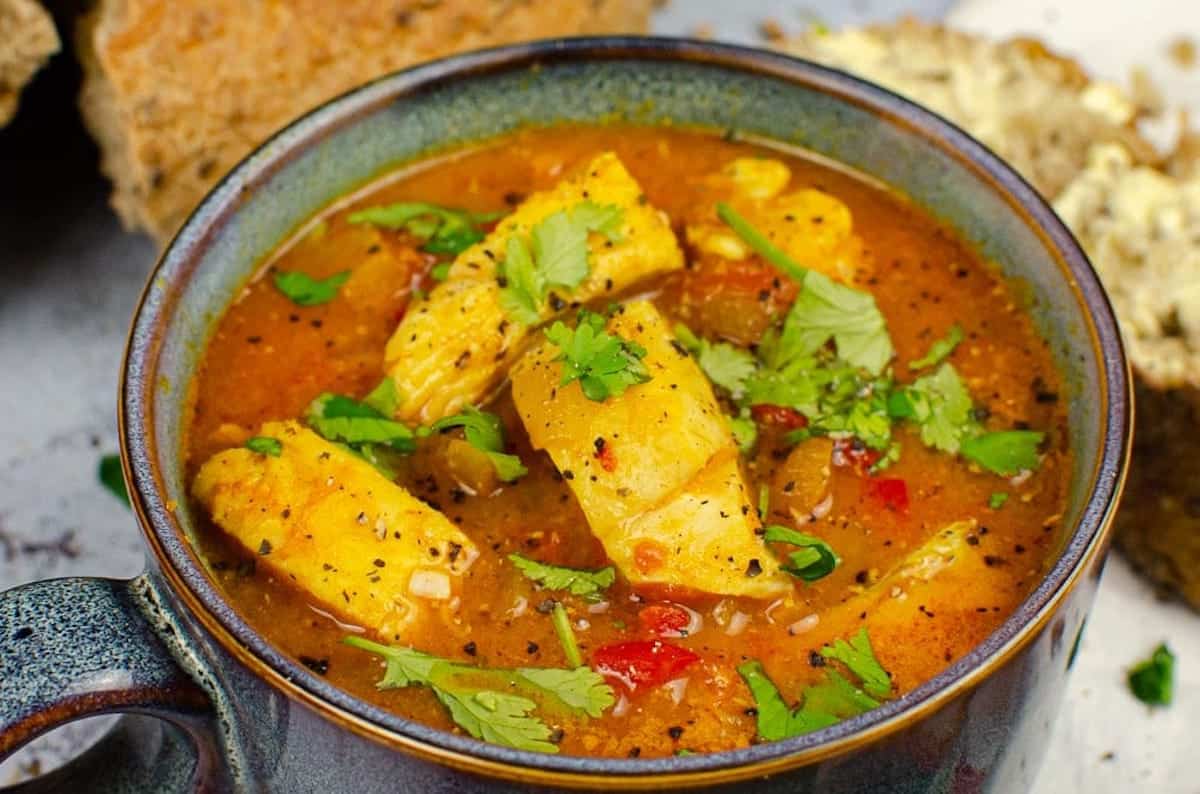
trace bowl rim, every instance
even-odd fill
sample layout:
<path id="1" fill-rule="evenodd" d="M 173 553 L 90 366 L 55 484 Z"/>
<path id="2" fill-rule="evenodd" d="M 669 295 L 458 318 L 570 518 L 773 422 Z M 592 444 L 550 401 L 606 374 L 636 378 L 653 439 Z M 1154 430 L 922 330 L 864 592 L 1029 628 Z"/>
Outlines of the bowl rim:
<path id="1" fill-rule="evenodd" d="M 152 558 L 177 600 L 228 652 L 276 690 L 355 733 L 430 761 L 477 774 L 525 782 L 610 789 L 731 782 L 803 766 L 865 746 L 920 720 L 977 686 L 1033 640 L 1105 549 L 1130 450 L 1132 383 L 1115 315 L 1098 278 L 1074 237 L 1037 192 L 997 156 L 949 121 L 885 89 L 839 71 L 772 51 L 684 38 L 611 36 L 544 40 L 454 55 L 383 76 L 327 101 L 270 137 L 232 169 L 196 208 L 161 255 L 137 304 L 123 361 L 118 410 L 123 467 L 133 490 L 133 507 Z M 800 737 L 717 753 L 654 759 L 618 759 L 545 754 L 502 747 L 427 726 L 375 707 L 336 687 L 273 647 L 244 620 L 206 573 L 164 497 L 163 479 L 157 464 L 152 412 L 157 384 L 156 359 L 177 300 L 212 235 L 236 212 L 242 195 L 257 188 L 299 152 L 381 107 L 436 87 L 491 74 L 565 63 L 603 62 L 615 60 L 686 61 L 792 83 L 833 96 L 920 135 L 973 172 L 993 189 L 1042 239 L 1068 281 L 1089 324 L 1091 347 L 1102 375 L 1096 409 L 1107 418 L 1084 509 L 1055 563 L 1012 615 L 968 654 L 907 694 L 859 716 Z"/>

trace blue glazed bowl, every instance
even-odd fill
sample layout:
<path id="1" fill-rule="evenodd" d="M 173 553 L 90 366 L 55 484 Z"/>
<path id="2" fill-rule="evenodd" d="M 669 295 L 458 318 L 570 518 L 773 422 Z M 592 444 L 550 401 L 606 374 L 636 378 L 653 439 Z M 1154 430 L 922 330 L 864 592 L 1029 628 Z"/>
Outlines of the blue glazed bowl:
<path id="1" fill-rule="evenodd" d="M 710 787 L 769 792 L 1014 792 L 1028 788 L 1039 762 L 1103 564 L 1109 525 L 1124 476 L 1130 440 L 1130 379 L 1112 310 L 1083 253 L 1043 200 L 1011 170 L 963 132 L 901 98 L 852 77 L 778 54 L 687 40 L 612 38 L 543 42 L 454 57 L 383 78 L 320 107 L 260 147 L 207 197 L 165 252 L 143 296 L 130 337 L 120 403 L 126 471 L 149 552 L 147 573 L 131 582 L 78 579 L 36 584 L 0 595 L 1 755 L 69 719 L 107 711 L 135 712 L 103 745 L 44 784 L 55 790 L 184 790 L 190 787 L 274 791 L 529 791 L 532 787 L 614 789 Z M 1029 290 L 1033 316 L 1069 386 L 1069 437 L 1076 455 L 1058 553 L 1020 609 L 978 648 L 914 691 L 861 716 L 795 739 L 716 754 L 648 760 L 547 756 L 490 745 L 408 721 L 344 693 L 266 643 L 226 600 L 195 554 L 181 451 L 187 390 L 210 332 L 257 265 L 300 224 L 338 197 L 400 165 L 526 126 L 565 122 L 665 124 L 717 129 L 815 153 L 890 185 L 951 226 Z"/>

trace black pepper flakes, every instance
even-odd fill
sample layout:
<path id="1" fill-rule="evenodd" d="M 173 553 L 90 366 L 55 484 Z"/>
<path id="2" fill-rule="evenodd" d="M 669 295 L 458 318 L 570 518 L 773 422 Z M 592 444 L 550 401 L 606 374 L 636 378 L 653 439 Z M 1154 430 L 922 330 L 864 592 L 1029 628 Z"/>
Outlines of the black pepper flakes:
<path id="1" fill-rule="evenodd" d="M 327 674 L 330 664 L 328 658 L 317 658 L 301 655 L 298 660 L 306 667 L 315 673 L 323 676 Z"/>
<path id="2" fill-rule="evenodd" d="M 680 739 L 684 732 L 684 727 L 676 725 L 669 727 L 667 733 L 674 741 Z"/>
<path id="3" fill-rule="evenodd" d="M 812 668 L 821 668 L 826 666 L 826 660 L 818 651 L 814 650 L 809 653 L 809 663 Z"/>
<path id="4" fill-rule="evenodd" d="M 760 561 L 756 558 L 752 558 L 748 564 L 745 571 L 745 575 L 750 578 L 756 577 L 762 573 L 762 567 Z"/>
<path id="5" fill-rule="evenodd" d="M 263 538 L 258 549 L 258 554 L 262 556 L 268 556 L 272 551 L 272 546 L 268 539 Z"/>
<path id="6" fill-rule="evenodd" d="M 527 644 L 526 649 L 527 653 L 531 655 L 538 653 L 539 649 L 539 646 L 536 642 L 530 641 Z"/>
<path id="7" fill-rule="evenodd" d="M 467 655 L 472 657 L 476 656 L 477 651 L 477 647 L 475 641 L 469 641 L 463 646 L 463 650 Z"/>

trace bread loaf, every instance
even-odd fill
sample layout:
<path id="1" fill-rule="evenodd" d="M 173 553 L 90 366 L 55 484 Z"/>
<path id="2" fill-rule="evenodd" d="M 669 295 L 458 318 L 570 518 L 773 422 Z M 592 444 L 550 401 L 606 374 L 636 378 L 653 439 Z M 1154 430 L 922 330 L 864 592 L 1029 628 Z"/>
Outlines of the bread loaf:
<path id="1" fill-rule="evenodd" d="M 59 50 L 60 42 L 52 18 L 36 0 L 0 0 L 0 126 L 7 124 L 16 112 L 21 90 L 48 59 Z"/>

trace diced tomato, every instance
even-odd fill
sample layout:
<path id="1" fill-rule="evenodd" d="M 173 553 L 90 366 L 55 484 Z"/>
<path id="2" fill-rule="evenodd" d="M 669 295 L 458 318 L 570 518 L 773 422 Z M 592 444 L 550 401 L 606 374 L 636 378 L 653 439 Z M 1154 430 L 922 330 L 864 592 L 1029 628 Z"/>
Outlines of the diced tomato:
<path id="1" fill-rule="evenodd" d="M 640 687 L 653 687 L 674 679 L 685 669 L 700 659 L 699 655 L 687 649 L 658 640 L 621 642 L 600 647 L 592 655 L 592 667 L 604 677 L 622 684 L 632 692 Z"/>
<path id="2" fill-rule="evenodd" d="M 808 423 L 806 417 L 799 412 L 789 407 L 769 404 L 760 404 L 751 406 L 751 415 L 754 420 L 760 423 L 774 425 L 788 431 L 805 428 Z"/>
<path id="3" fill-rule="evenodd" d="M 853 440 L 839 440 L 835 442 L 832 460 L 835 466 L 853 466 L 861 476 L 867 476 L 871 468 L 882 456 L 882 452 L 868 448 L 860 442 Z"/>
<path id="4" fill-rule="evenodd" d="M 906 483 L 903 479 L 895 478 L 871 478 L 866 481 L 867 492 L 870 496 L 888 509 L 902 513 L 907 511 L 909 504 L 908 492 Z"/>
<path id="5" fill-rule="evenodd" d="M 687 637 L 687 629 L 692 619 L 691 615 L 682 607 L 667 603 L 660 603 L 647 606 L 639 612 L 638 619 L 641 626 L 647 631 L 659 637 Z"/>

